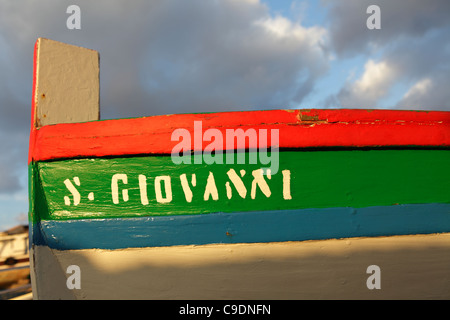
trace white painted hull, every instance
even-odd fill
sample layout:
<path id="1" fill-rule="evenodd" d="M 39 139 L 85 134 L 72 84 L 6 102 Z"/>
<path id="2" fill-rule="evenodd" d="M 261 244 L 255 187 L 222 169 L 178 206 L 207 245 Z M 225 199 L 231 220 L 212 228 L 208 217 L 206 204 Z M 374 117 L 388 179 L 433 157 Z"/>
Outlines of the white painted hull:
<path id="1" fill-rule="evenodd" d="M 232 299 L 450 299 L 450 233 L 429 235 L 417 235 L 331 240 L 266 243 L 220 244 L 103 250 L 97 249 L 69 250 L 56 250 L 43 246 L 35 246 L 34 255 L 39 261 L 32 279 L 40 283 L 33 294 L 36 299 Z M 69 265 L 80 266 L 80 279 L 81 289 L 67 289 L 66 280 L 72 273 L 65 273 Z M 371 275 L 366 272 L 369 265 L 380 266 L 380 289 L 368 289 L 366 282 Z"/>

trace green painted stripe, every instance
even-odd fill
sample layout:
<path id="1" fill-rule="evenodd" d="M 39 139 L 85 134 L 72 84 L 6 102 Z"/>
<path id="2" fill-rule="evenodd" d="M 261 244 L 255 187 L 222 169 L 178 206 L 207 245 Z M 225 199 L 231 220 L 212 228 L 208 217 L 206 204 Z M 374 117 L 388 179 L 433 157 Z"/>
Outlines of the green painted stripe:
<path id="1" fill-rule="evenodd" d="M 347 150 L 343 151 L 280 151 L 279 156 L 279 171 L 269 179 L 258 175 L 259 169 L 267 166 L 260 163 L 247 164 L 194 164 L 194 155 L 191 164 L 174 164 L 171 157 L 165 156 L 101 159 L 85 159 L 37 163 L 35 168 L 39 178 L 34 185 L 36 195 L 35 202 L 40 219 L 68 219 L 192 214 L 219 212 L 236 212 L 311 208 L 389 206 L 395 204 L 450 203 L 450 150 Z M 234 181 L 242 181 L 241 196 L 237 191 L 229 172 L 234 173 Z M 113 177 L 117 178 L 117 203 L 114 203 L 113 191 L 115 183 Z M 290 180 L 283 180 L 283 173 L 287 169 L 290 173 Z M 182 178 L 185 173 L 187 185 L 183 191 Z M 209 179 L 211 194 L 205 193 Z M 80 194 L 79 201 L 69 190 Z M 192 193 L 192 201 L 188 202 L 189 194 L 188 188 Z M 217 199 L 213 199 L 215 187 L 217 191 Z M 288 185 L 291 193 L 286 192 Z M 266 194 L 262 191 L 266 185 Z M 230 187 L 227 194 L 227 183 Z M 191 180 L 195 173 L 195 181 Z M 164 188 L 170 185 L 170 190 Z"/>

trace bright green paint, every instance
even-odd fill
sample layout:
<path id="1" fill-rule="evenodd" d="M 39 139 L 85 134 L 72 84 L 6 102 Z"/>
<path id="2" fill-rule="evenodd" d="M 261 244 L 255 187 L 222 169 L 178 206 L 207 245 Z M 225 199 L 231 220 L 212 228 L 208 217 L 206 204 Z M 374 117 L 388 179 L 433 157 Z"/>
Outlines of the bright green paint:
<path id="1" fill-rule="evenodd" d="M 89 159 L 42 162 L 35 165 L 40 178 L 34 185 L 36 194 L 35 202 L 42 219 L 64 219 L 189 214 L 217 212 L 232 212 L 305 208 L 346 207 L 359 207 L 421 203 L 450 203 L 450 150 L 362 150 L 360 151 L 281 151 L 279 155 L 279 171 L 269 179 L 264 177 L 271 194 L 268 198 L 255 183 L 255 199 L 251 198 L 252 183 L 254 179 L 252 171 L 266 166 L 258 164 L 207 164 L 174 165 L 170 156 L 161 156 L 103 159 Z M 155 180 L 157 176 L 169 176 L 173 199 L 165 204 L 156 201 Z M 240 178 L 240 170 L 246 170 L 242 180 L 247 192 L 244 200 L 237 192 L 226 173 L 232 168 Z M 211 171 L 218 194 L 218 199 L 214 201 L 211 195 L 205 202 L 204 196 L 207 179 Z M 113 204 L 112 187 L 112 177 L 116 174 L 126 174 L 127 184 L 118 179 L 118 204 Z M 181 174 L 186 174 L 192 194 L 192 201 L 188 203 L 179 178 Z M 148 204 L 142 204 L 139 182 L 139 175 L 145 175 Z M 283 180 L 282 170 L 290 170 L 290 200 L 283 197 L 283 188 L 289 184 Z M 73 197 L 64 183 L 67 178 L 80 194 L 80 203 L 75 206 Z M 230 182 L 232 193 L 230 200 L 227 195 L 226 182 Z M 47 201 L 43 201 L 39 187 L 41 183 Z M 126 188 L 128 195 L 128 201 L 124 201 L 122 192 Z M 161 195 L 163 200 L 167 196 L 164 191 L 164 183 L 161 183 L 162 189 Z M 192 174 L 196 174 L 196 186 L 192 186 Z M 74 177 L 79 177 L 80 186 L 77 186 Z M 70 205 L 64 204 L 66 195 L 70 201 Z M 89 195 L 92 191 L 94 199 L 89 201 Z"/>

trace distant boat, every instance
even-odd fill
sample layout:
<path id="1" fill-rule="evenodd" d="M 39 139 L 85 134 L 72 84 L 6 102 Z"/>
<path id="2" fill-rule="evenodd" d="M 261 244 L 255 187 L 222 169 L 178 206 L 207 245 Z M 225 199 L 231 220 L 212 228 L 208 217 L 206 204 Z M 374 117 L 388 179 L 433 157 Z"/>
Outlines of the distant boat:
<path id="1" fill-rule="evenodd" d="M 41 38 L 36 42 L 29 160 L 30 212 L 30 236 L 33 294 L 36 299 L 419 299 L 450 299 L 450 112 L 347 109 L 278 110 L 167 115 L 138 118 L 99 121 L 98 90 L 98 52 Z"/>

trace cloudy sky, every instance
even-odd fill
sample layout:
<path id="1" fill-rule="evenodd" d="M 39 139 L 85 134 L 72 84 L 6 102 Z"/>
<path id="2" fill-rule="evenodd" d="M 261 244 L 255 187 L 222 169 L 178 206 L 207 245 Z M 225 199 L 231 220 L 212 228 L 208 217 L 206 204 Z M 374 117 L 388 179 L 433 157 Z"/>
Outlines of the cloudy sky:
<path id="1" fill-rule="evenodd" d="M 27 155 L 32 85 L 33 49 L 37 37 L 44 37 L 100 51 L 101 87 L 101 117 L 105 119 L 179 113 L 290 108 L 358 108 L 450 110 L 450 0 L 335 0 L 288 1 L 280 0 L 107 0 L 88 1 L 24 0 L 0 0 L 0 151 L 0 231 L 26 221 L 28 206 L 27 181 Z M 81 10 L 81 30 L 69 30 L 66 26 L 68 5 L 77 4 Z M 365 23 L 370 16 L 365 10 L 374 3 L 381 9 L 381 29 L 370 30 Z"/>

